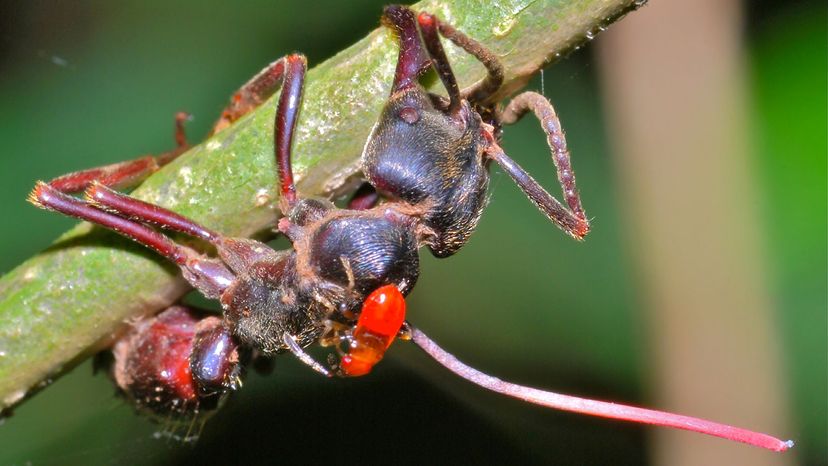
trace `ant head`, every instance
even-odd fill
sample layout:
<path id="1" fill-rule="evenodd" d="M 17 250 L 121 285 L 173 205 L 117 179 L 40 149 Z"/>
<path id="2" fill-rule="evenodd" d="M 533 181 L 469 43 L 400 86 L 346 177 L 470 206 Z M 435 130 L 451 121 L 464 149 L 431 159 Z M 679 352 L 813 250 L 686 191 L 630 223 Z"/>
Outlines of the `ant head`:
<path id="1" fill-rule="evenodd" d="M 443 257 L 453 254 L 464 244 L 476 225 L 485 204 L 485 192 L 488 182 L 485 166 L 484 152 L 490 143 L 480 117 L 465 100 L 453 112 L 447 109 L 442 98 L 428 93 L 418 85 L 404 88 L 392 94 L 370 136 L 363 151 L 363 170 L 368 180 L 378 192 L 391 199 L 405 202 L 414 206 L 423 222 L 433 234 L 425 241 L 436 256 Z"/>
<path id="2" fill-rule="evenodd" d="M 455 113 L 449 113 L 441 108 L 441 98 L 429 94 L 418 85 L 403 89 L 393 94 L 386 105 L 366 144 L 363 154 L 363 169 L 369 181 L 381 193 L 392 198 L 400 198 L 415 205 L 430 195 L 433 187 L 447 187 L 455 183 L 463 174 L 465 167 L 479 158 L 480 148 L 484 141 L 480 133 L 481 120 L 465 101 Z"/>

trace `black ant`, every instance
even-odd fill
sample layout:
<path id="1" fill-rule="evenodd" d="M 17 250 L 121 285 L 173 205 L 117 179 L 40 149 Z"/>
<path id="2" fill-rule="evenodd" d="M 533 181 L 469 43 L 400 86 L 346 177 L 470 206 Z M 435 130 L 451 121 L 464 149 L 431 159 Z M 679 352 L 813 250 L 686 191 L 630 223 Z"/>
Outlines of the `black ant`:
<path id="1" fill-rule="evenodd" d="M 546 406 L 603 416 L 693 430 L 782 451 L 791 445 L 766 435 L 691 418 L 639 408 L 565 396 L 507 383 L 464 365 L 405 321 L 405 296 L 416 283 L 419 272 L 418 248 L 426 245 L 437 258 L 451 256 L 467 242 L 485 208 L 489 163 L 496 162 L 553 223 L 578 240 L 588 233 L 589 225 L 580 202 L 563 132 L 552 105 L 539 94 L 528 92 L 518 95 L 502 111 L 494 101 L 503 81 L 503 69 L 495 56 L 478 43 L 427 12 L 417 15 L 405 6 L 386 7 L 382 22 L 396 33 L 400 49 L 391 95 L 364 148 L 362 171 L 373 189 L 360 190 L 347 209 L 338 209 L 329 200 L 299 197 L 291 169 L 291 143 L 301 102 L 306 65 L 304 57 L 292 54 L 271 64 L 238 91 L 214 128 L 216 132 L 262 102 L 281 85 L 275 120 L 275 148 L 283 214 L 277 229 L 291 240 L 294 249 L 279 252 L 256 240 L 225 237 L 176 213 L 110 190 L 140 177 L 173 158 L 186 147 L 180 126 L 183 116 L 177 118 L 179 148 L 169 154 L 72 174 L 37 185 L 29 198 L 35 205 L 99 224 L 147 246 L 178 265 L 187 281 L 204 295 L 221 301 L 224 318 L 200 317 L 196 311 L 177 305 L 138 325 L 115 346 L 115 377 L 120 388 L 139 404 L 159 414 L 175 410 L 187 415 L 216 404 L 223 394 L 237 387 L 248 348 L 266 356 L 288 351 L 325 376 L 357 376 L 369 373 L 397 335 L 411 340 L 451 371 L 485 388 Z M 503 151 L 498 143 L 501 125 L 513 123 L 530 110 L 542 121 L 567 206 L 557 201 Z M 461 92 L 442 47 L 441 35 L 481 61 L 489 73 L 482 81 Z M 159 233 L 152 226 L 190 235 L 214 246 L 218 257 L 210 258 Z M 336 347 L 342 358 L 329 368 L 315 361 L 302 350 L 314 342 Z M 447 98 L 427 92 L 417 80 L 433 67 L 449 93 Z M 84 190 L 84 201 L 66 194 Z"/>

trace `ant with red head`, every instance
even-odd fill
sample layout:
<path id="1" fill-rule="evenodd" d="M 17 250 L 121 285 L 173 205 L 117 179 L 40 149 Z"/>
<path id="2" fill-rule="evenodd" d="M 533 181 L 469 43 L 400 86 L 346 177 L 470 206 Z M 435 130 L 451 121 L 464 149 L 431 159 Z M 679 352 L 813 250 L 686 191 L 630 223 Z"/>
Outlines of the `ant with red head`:
<path id="1" fill-rule="evenodd" d="M 268 66 L 235 94 L 213 131 L 219 131 L 281 88 L 275 120 L 274 139 L 283 216 L 277 227 L 293 244 L 292 250 L 277 251 L 253 239 L 226 237 L 176 213 L 111 190 L 142 177 L 178 155 L 186 145 L 178 118 L 178 150 L 158 157 L 75 173 L 36 186 L 29 199 L 36 205 L 104 226 L 147 246 L 179 266 L 186 280 L 206 297 L 220 300 L 224 318 L 203 317 L 195 310 L 177 305 L 138 325 L 115 345 L 115 377 L 119 387 L 141 406 L 159 415 L 174 410 L 187 415 L 216 404 L 222 395 L 238 387 L 241 370 L 251 350 L 266 356 L 289 351 L 324 376 L 359 376 L 369 373 L 398 335 L 411 340 L 452 372 L 485 388 L 540 405 L 582 413 L 693 430 L 777 450 L 787 449 L 790 444 L 766 435 L 678 415 L 562 395 L 503 382 L 463 364 L 405 321 L 405 297 L 419 277 L 419 248 L 426 245 L 437 258 L 451 256 L 467 242 L 485 208 L 490 162 L 495 161 L 554 224 L 578 240 L 589 232 L 589 224 L 581 206 L 563 132 L 550 102 L 532 91 L 518 95 L 501 111 L 494 100 L 503 83 L 503 69 L 495 56 L 478 43 L 427 12 L 418 15 L 404 6 L 389 6 L 384 12 L 383 23 L 394 31 L 399 43 L 399 54 L 391 94 L 364 148 L 361 168 L 372 189 L 360 190 L 346 209 L 338 209 L 329 200 L 299 197 L 294 183 L 291 164 L 291 145 L 302 97 L 306 60 L 300 55 L 289 55 Z M 556 200 L 504 152 L 499 144 L 501 125 L 515 122 L 530 110 L 538 117 L 547 136 L 566 205 Z M 489 72 L 482 81 L 461 92 L 442 47 L 440 35 L 478 59 Z M 208 242 L 218 253 L 211 258 L 160 233 L 153 226 L 177 232 Z M 303 349 L 315 342 L 337 348 L 341 360 L 328 368 L 312 359 Z M 417 81 L 428 70 L 434 68 L 447 91 L 448 98 L 427 92 Z M 84 190 L 85 200 L 68 195 Z"/>

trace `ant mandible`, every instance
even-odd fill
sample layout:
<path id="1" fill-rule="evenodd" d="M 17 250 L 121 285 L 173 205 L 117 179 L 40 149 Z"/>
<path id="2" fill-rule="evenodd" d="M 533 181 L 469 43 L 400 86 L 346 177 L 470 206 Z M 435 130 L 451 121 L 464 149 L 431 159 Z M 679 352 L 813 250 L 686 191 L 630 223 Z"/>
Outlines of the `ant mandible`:
<path id="1" fill-rule="evenodd" d="M 766 435 L 679 415 L 567 396 L 507 383 L 468 367 L 435 344 L 423 332 L 406 323 L 404 297 L 416 283 L 419 272 L 418 248 L 426 245 L 436 257 L 449 257 L 466 243 L 485 207 L 489 162 L 496 162 L 553 223 L 578 240 L 590 229 L 580 202 L 564 136 L 552 105 L 539 94 L 528 92 L 518 95 L 501 112 L 493 101 L 503 81 L 503 70 L 496 57 L 483 46 L 426 12 L 418 15 L 404 6 L 389 6 L 382 21 L 395 32 L 401 47 L 390 97 L 364 148 L 362 171 L 373 189 L 359 191 L 347 209 L 337 209 L 329 200 L 299 197 L 291 170 L 291 145 L 302 96 L 306 62 L 301 55 L 290 55 L 268 66 L 236 93 L 213 131 L 218 131 L 260 103 L 281 86 L 275 121 L 275 148 L 283 214 L 277 229 L 291 240 L 294 249 L 279 252 L 256 240 L 226 237 L 173 212 L 110 190 L 145 175 L 179 154 L 186 146 L 178 117 L 178 150 L 160 156 L 72 174 L 38 185 L 29 198 L 35 205 L 105 226 L 152 249 L 178 265 L 189 283 L 207 297 L 221 300 L 224 316 L 200 318 L 195 311 L 178 305 L 137 326 L 116 345 L 115 381 L 133 400 L 158 413 L 175 408 L 186 414 L 215 403 L 225 393 L 236 388 L 247 347 L 267 356 L 288 350 L 323 375 L 357 376 L 369 372 L 398 334 L 412 340 L 441 364 L 467 380 L 494 391 L 545 406 L 601 416 L 699 431 L 780 451 L 791 445 Z M 513 123 L 530 110 L 542 121 L 567 207 L 550 195 L 502 150 L 498 143 L 501 125 Z M 489 72 L 484 80 L 461 92 L 438 37 L 445 37 L 479 60 Z M 219 257 L 208 257 L 159 233 L 152 226 L 183 233 L 211 243 Z M 302 350 L 314 342 L 337 346 L 342 361 L 329 370 Z M 448 91 L 448 99 L 425 91 L 417 79 L 432 67 Z M 67 194 L 84 190 L 85 201 Z"/>

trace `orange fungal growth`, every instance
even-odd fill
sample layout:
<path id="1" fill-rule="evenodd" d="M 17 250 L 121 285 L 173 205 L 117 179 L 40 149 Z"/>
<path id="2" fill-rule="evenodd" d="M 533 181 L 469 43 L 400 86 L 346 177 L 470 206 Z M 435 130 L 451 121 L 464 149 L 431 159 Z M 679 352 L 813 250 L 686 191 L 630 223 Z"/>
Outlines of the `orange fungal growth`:
<path id="1" fill-rule="evenodd" d="M 352 340 L 349 353 L 342 357 L 341 367 L 345 375 L 352 376 L 360 376 L 369 373 L 374 365 L 381 360 L 385 352 L 398 333 L 405 319 L 405 300 L 401 292 L 393 285 L 387 285 L 377 289 L 366 298 L 360 315 L 352 335 Z"/>

